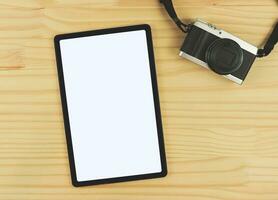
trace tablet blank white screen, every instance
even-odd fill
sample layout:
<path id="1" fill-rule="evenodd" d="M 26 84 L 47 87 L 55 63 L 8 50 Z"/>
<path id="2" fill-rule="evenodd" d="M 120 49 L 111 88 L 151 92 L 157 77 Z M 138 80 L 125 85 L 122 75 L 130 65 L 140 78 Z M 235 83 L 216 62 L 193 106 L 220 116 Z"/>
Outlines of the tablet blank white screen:
<path id="1" fill-rule="evenodd" d="M 60 44 L 65 86 L 72 141 L 75 164 L 76 169 L 77 181 L 86 181 L 129 176 L 162 172 L 161 165 L 153 95 L 149 62 L 146 34 L 144 30 L 135 31 L 116 33 L 78 38 L 61 40 Z"/>

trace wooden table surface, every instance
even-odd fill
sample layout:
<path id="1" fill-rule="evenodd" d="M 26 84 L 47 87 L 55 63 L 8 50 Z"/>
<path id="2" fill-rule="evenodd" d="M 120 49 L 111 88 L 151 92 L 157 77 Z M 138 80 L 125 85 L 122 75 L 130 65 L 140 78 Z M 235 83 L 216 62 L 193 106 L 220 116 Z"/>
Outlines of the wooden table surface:
<path id="1" fill-rule="evenodd" d="M 196 65 L 179 57 L 178 52 L 184 36 L 169 19 L 166 13 L 156 0 L 0 0 L 0 200 L 115 200 L 132 199 L 141 200 L 152 199 L 161 200 L 165 199 L 194 200 L 278 200 L 278 48 L 268 57 L 255 62 L 243 86 L 239 86 Z M 71 187 L 67 154 L 53 45 L 53 38 L 56 34 L 136 24 L 147 23 L 152 27 L 165 136 L 169 172 L 166 178 L 80 188 Z M 201 18 L 256 45 L 262 45 L 278 17 L 278 1 L 271 0 L 175 0 L 177 11 L 183 19 Z"/>

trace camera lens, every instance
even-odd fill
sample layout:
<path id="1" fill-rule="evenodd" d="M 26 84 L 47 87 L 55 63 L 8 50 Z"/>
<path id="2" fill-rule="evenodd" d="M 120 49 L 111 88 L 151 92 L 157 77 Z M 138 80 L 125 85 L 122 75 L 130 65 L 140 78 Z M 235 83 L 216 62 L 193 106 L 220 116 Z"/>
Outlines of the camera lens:
<path id="1" fill-rule="evenodd" d="M 211 70 L 212 70 L 218 74 L 223 75 L 227 75 L 232 73 L 239 69 L 242 64 L 243 60 L 243 51 L 239 45 L 234 41 L 230 39 L 218 39 L 213 42 L 208 48 L 206 52 L 206 61 L 208 64 Z"/>

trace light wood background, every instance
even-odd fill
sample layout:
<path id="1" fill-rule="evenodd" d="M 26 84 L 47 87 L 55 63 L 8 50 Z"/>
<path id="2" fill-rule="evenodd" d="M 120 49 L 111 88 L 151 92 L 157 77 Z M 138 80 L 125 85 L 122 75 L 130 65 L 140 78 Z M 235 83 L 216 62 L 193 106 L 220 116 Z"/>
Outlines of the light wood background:
<path id="1" fill-rule="evenodd" d="M 269 57 L 256 61 L 248 77 L 243 86 L 239 86 L 179 57 L 178 52 L 184 36 L 169 19 L 166 13 L 156 0 L 0 0 L 0 200 L 7 200 L 124 200 L 171 199 L 186 200 L 278 200 L 278 47 Z M 56 34 L 135 24 L 149 23 L 152 27 L 165 136 L 169 173 L 166 178 L 80 188 L 72 187 L 70 179 L 57 76 L 53 45 L 53 38 Z M 262 44 L 278 17 L 278 1 L 272 0 L 174 0 L 178 13 L 184 19 L 202 18 L 258 46 Z"/>

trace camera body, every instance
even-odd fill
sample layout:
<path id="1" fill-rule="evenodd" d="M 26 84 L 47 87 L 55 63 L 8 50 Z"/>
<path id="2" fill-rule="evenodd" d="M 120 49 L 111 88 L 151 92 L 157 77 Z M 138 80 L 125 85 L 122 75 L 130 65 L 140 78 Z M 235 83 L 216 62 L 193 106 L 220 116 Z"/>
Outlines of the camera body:
<path id="1" fill-rule="evenodd" d="M 198 20 L 190 25 L 190 29 L 188 33 L 180 50 L 180 56 L 213 71 L 238 84 L 242 84 L 256 58 L 258 48 L 246 42 L 231 34 L 219 29 L 212 25 L 206 22 Z"/>

